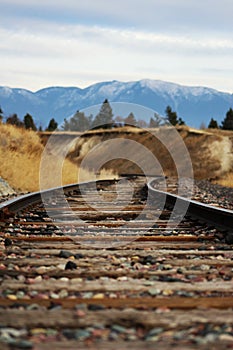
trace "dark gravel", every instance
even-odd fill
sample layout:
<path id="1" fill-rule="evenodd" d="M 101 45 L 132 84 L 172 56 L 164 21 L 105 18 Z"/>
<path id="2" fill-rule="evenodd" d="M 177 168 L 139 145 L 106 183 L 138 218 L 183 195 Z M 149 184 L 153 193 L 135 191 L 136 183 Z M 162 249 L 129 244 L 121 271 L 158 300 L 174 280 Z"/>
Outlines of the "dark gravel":
<path id="1" fill-rule="evenodd" d="M 222 186 L 217 184 L 214 184 L 206 180 L 196 180 L 195 183 L 199 189 L 202 195 L 203 197 L 204 195 L 203 202 L 206 199 L 211 201 L 212 200 L 218 204 L 220 205 L 218 206 L 224 207 L 228 209 L 233 209 L 233 188 L 227 187 Z"/>

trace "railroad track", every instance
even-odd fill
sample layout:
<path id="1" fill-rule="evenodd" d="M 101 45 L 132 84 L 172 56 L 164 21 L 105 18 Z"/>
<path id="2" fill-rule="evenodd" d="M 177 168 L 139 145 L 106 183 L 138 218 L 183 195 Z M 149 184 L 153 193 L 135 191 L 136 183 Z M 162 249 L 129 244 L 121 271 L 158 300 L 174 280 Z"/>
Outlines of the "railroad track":
<path id="1" fill-rule="evenodd" d="M 160 179 L 153 179 L 148 184 L 145 177 L 132 176 L 125 179 L 99 181 L 67 186 L 62 189 L 54 189 L 22 197 L 0 204 L 1 215 L 0 308 L 0 339 L 1 349 L 122 349 L 224 349 L 233 348 L 233 292 L 232 211 L 199 204 L 192 200 L 188 206 L 184 199 L 154 188 Z"/>

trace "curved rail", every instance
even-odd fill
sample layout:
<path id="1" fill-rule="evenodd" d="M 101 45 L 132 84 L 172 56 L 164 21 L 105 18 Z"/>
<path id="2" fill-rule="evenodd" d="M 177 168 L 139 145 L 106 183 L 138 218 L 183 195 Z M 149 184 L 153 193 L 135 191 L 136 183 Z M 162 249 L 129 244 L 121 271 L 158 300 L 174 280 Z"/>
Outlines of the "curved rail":
<path id="1" fill-rule="evenodd" d="M 205 222 L 230 233 L 233 239 L 233 211 L 226 209 L 218 208 L 193 200 L 187 199 L 183 197 L 156 189 L 152 186 L 156 178 L 152 178 L 148 184 L 148 190 L 150 195 L 153 200 L 165 202 L 164 203 L 166 207 L 172 208 L 176 205 L 181 211 L 185 209 L 186 214 L 199 220 Z M 87 185 L 102 185 L 111 184 L 120 180 L 112 179 L 107 179 L 105 180 L 89 181 L 80 183 L 67 185 L 60 187 L 51 188 L 43 191 L 26 194 L 4 202 L 0 203 L 0 213 L 4 216 L 4 210 L 7 208 L 9 212 L 15 213 L 30 205 L 42 202 L 42 195 L 49 195 L 57 191 L 63 190 L 65 192 L 72 190 L 77 190 Z"/>
<path id="2" fill-rule="evenodd" d="M 187 207 L 186 214 L 199 220 L 215 226 L 223 230 L 233 233 L 233 211 L 227 209 L 219 208 L 193 200 L 187 199 L 183 197 L 173 194 L 155 189 L 153 186 L 155 179 L 152 179 L 148 184 L 148 189 L 151 196 L 156 200 L 163 200 L 166 206 L 172 208 L 177 204 L 178 208 L 182 209 Z"/>
<path id="3" fill-rule="evenodd" d="M 108 179 L 104 180 L 90 181 L 73 184 L 66 185 L 61 187 L 56 187 L 41 191 L 31 193 L 14 198 L 4 202 L 0 203 L 0 213 L 3 213 L 6 208 L 12 213 L 16 213 L 21 210 L 30 205 L 33 205 L 42 202 L 42 195 L 49 195 L 57 191 L 64 190 L 62 191 L 66 192 L 70 190 L 76 190 L 87 185 L 94 185 L 109 184 L 113 183 L 118 180 L 112 179 Z"/>

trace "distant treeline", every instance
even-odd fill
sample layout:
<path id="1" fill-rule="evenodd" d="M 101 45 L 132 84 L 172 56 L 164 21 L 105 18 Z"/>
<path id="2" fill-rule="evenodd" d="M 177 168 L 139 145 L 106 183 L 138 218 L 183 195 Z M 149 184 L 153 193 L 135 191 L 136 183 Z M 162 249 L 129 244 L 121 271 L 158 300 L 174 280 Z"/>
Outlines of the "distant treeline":
<path id="1" fill-rule="evenodd" d="M 165 110 L 165 117 L 162 117 L 155 113 L 148 123 L 142 119 L 137 120 L 131 111 L 127 117 L 116 116 L 114 119 L 113 111 L 109 102 L 106 98 L 102 104 L 98 113 L 94 118 L 92 114 L 86 117 L 85 113 L 78 110 L 69 120 L 65 119 L 59 130 L 68 131 L 85 131 L 90 129 L 103 128 L 109 128 L 128 125 L 143 128 L 154 128 L 163 125 L 185 125 L 185 123 L 169 105 Z M 3 111 L 0 106 L 0 123 L 5 119 L 5 124 L 10 124 L 27 129 L 30 129 L 36 131 L 43 131 L 41 125 L 38 129 L 32 117 L 28 112 L 21 121 L 16 113 L 4 118 Z M 207 128 L 218 128 L 226 130 L 233 130 L 233 111 L 231 107 L 227 112 L 225 117 L 221 123 L 221 125 L 212 117 Z M 44 131 L 53 131 L 58 129 L 58 124 L 54 118 L 51 118 L 47 126 Z"/>

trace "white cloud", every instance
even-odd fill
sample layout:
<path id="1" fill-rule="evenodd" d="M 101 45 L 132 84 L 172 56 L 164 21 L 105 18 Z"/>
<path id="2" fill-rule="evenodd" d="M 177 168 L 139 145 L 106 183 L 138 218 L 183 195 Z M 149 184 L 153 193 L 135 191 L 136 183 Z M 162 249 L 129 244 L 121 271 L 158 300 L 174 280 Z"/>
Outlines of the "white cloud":
<path id="1" fill-rule="evenodd" d="M 133 30 L 117 29 L 95 26 L 75 25 L 59 26 L 45 22 L 33 22 L 34 26 L 30 23 L 31 31 L 23 29 L 17 31 L 6 29 L 0 27 L 0 43 L 1 53 L 5 50 L 9 50 L 13 52 L 29 53 L 32 55 L 55 56 L 59 54 L 66 56 L 76 52 L 81 56 L 99 49 L 99 53 L 104 48 L 109 51 L 112 49 L 119 50 L 123 47 L 126 52 L 139 51 L 143 56 L 143 48 L 150 49 L 154 52 L 166 52 L 187 53 L 187 51 L 203 53 L 210 52 L 214 52 L 217 54 L 232 54 L 233 46 L 233 39 L 229 39 L 209 37 L 173 35 L 162 34 L 150 32 Z"/>
<path id="2" fill-rule="evenodd" d="M 150 30 L 162 30 L 165 32 L 177 31 L 181 32 L 183 30 L 190 33 L 207 31 L 222 32 L 231 34 L 233 27 L 232 18 L 233 8 L 233 4 L 232 0 L 204 0 L 200 1 L 192 0 L 144 0 L 143 2 L 140 0 L 108 0 L 87 0 L 83 1 L 71 0 L 62 1 L 52 0 L 29 0 L 1 0 L 1 15 L 3 20 L 6 15 L 14 16 L 35 17 L 47 18 L 53 21 L 63 23 L 71 22 L 93 23 L 100 25 L 111 25 L 114 27 L 124 27 L 144 28 Z"/>
<path id="3" fill-rule="evenodd" d="M 146 0 L 143 4 L 140 0 L 111 1 L 111 6 L 102 0 L 71 1 L 61 2 L 51 0 L 43 1 L 31 0 L 29 4 L 23 0 L 1 0 L 2 10 L 0 16 L 0 52 L 2 73 L 0 85 L 20 86 L 36 89 L 50 85 L 74 85 L 85 86 L 95 81 L 116 79 L 121 80 L 134 80 L 149 77 L 189 84 L 208 85 L 209 81 L 212 87 L 233 91 L 233 84 L 229 77 L 233 69 L 232 57 L 233 51 L 233 45 L 232 32 L 227 33 L 226 28 L 232 28 L 232 19 L 228 24 L 229 11 L 233 6 L 233 2 L 228 0 L 217 1 L 203 0 L 201 6 L 198 2 L 178 0 L 174 4 L 174 0 Z M 221 73 L 215 74 L 216 70 L 220 70 L 223 66 L 227 69 Z M 204 26 L 204 15 L 209 12 L 213 18 L 206 17 Z M 216 30 L 211 29 L 215 20 Z M 224 4 L 230 5 L 228 9 L 224 8 Z M 182 32 L 181 27 L 188 29 Z M 8 10 L 14 8 L 14 12 Z M 217 8 L 213 6 L 214 1 Z M 77 17 L 77 21 L 72 20 Z"/>

